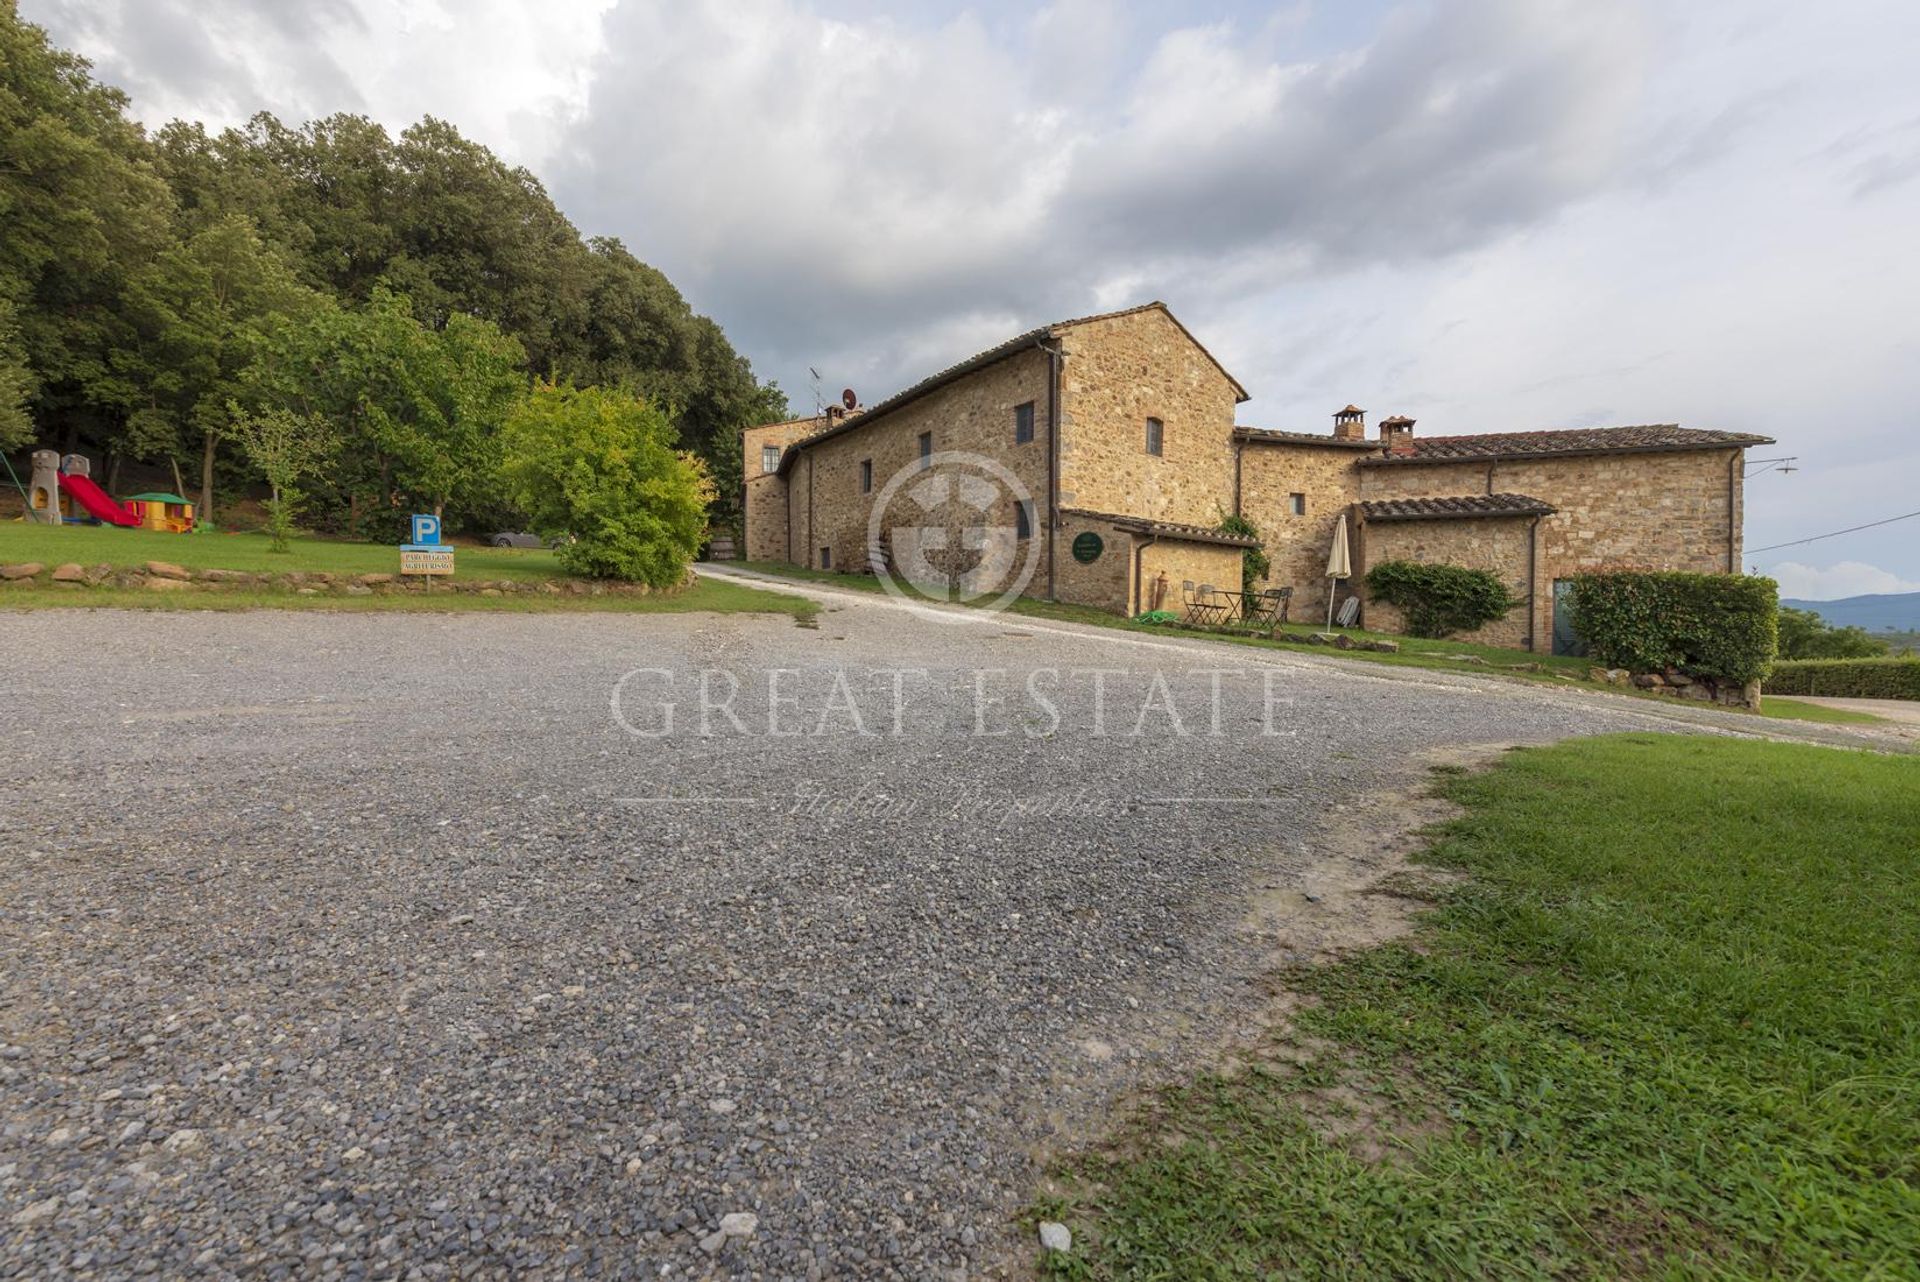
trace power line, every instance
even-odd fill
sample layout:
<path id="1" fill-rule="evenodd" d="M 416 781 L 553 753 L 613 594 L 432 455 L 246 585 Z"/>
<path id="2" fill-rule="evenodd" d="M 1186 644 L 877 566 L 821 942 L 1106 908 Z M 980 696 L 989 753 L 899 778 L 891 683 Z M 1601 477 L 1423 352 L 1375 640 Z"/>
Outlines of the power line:
<path id="1" fill-rule="evenodd" d="M 1748 550 L 1749 555 L 1777 549 L 1797 546 L 1913 518 L 1920 517 L 1920 510 L 1849 528 L 1807 538 Z"/>

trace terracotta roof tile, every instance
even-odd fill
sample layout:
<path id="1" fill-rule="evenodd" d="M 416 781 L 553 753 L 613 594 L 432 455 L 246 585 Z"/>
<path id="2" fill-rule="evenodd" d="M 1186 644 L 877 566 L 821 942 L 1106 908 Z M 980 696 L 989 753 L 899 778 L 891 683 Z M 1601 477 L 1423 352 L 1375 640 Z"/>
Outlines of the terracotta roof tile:
<path id="1" fill-rule="evenodd" d="M 1379 442 L 1362 438 L 1355 439 L 1341 438 L 1328 434 L 1290 431 L 1242 426 L 1236 426 L 1232 434 L 1241 441 L 1328 446 L 1348 449 L 1377 451 L 1381 448 Z"/>
<path id="2" fill-rule="evenodd" d="M 1405 520 L 1457 519 L 1532 516 L 1553 514 L 1557 509 L 1544 501 L 1528 495 L 1502 493 L 1461 496 L 1430 497 L 1369 501 L 1358 504 L 1369 522 Z"/>
<path id="3" fill-rule="evenodd" d="M 1228 533 L 1213 527 L 1185 523 L 1157 521 L 1141 517 L 1072 508 L 1061 508 L 1062 513 L 1109 521 L 1122 530 L 1181 541 L 1213 543 L 1242 547 L 1260 547 L 1258 540 L 1245 536 Z"/>
<path id="4" fill-rule="evenodd" d="M 1414 437 L 1386 455 L 1360 461 L 1366 465 L 1379 465 L 1628 452 L 1665 452 L 1753 446 L 1774 443 L 1772 438 L 1753 434 L 1682 428 L 1672 424 L 1444 436 Z"/>

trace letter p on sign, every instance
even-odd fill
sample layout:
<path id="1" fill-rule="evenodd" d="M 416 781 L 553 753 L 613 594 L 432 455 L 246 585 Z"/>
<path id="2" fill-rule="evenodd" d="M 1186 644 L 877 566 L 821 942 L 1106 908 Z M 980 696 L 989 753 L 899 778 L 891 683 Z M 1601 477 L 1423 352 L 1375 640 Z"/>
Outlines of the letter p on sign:
<path id="1" fill-rule="evenodd" d="M 414 514 L 411 518 L 412 542 L 417 545 L 431 545 L 438 544 L 440 540 L 440 518 L 430 514 Z"/>

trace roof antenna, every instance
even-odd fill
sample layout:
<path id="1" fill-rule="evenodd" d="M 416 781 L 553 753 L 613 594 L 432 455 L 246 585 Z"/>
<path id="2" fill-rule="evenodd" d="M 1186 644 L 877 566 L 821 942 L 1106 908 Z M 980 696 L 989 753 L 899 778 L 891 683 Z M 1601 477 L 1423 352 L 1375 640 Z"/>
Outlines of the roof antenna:
<path id="1" fill-rule="evenodd" d="M 809 366 L 809 371 L 811 378 L 811 388 L 815 409 L 815 418 L 819 417 L 825 414 L 825 403 L 821 391 L 822 377 L 816 368 Z"/>

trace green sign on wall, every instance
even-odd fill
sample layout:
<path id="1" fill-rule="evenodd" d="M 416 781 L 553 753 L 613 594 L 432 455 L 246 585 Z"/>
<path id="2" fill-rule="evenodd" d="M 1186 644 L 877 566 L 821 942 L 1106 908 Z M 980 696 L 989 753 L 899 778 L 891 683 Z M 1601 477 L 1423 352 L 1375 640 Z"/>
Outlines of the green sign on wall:
<path id="1" fill-rule="evenodd" d="M 1076 536 L 1071 546 L 1072 554 L 1077 561 L 1090 564 L 1098 559 L 1102 553 L 1104 546 L 1102 538 L 1098 533 L 1087 531 Z"/>

